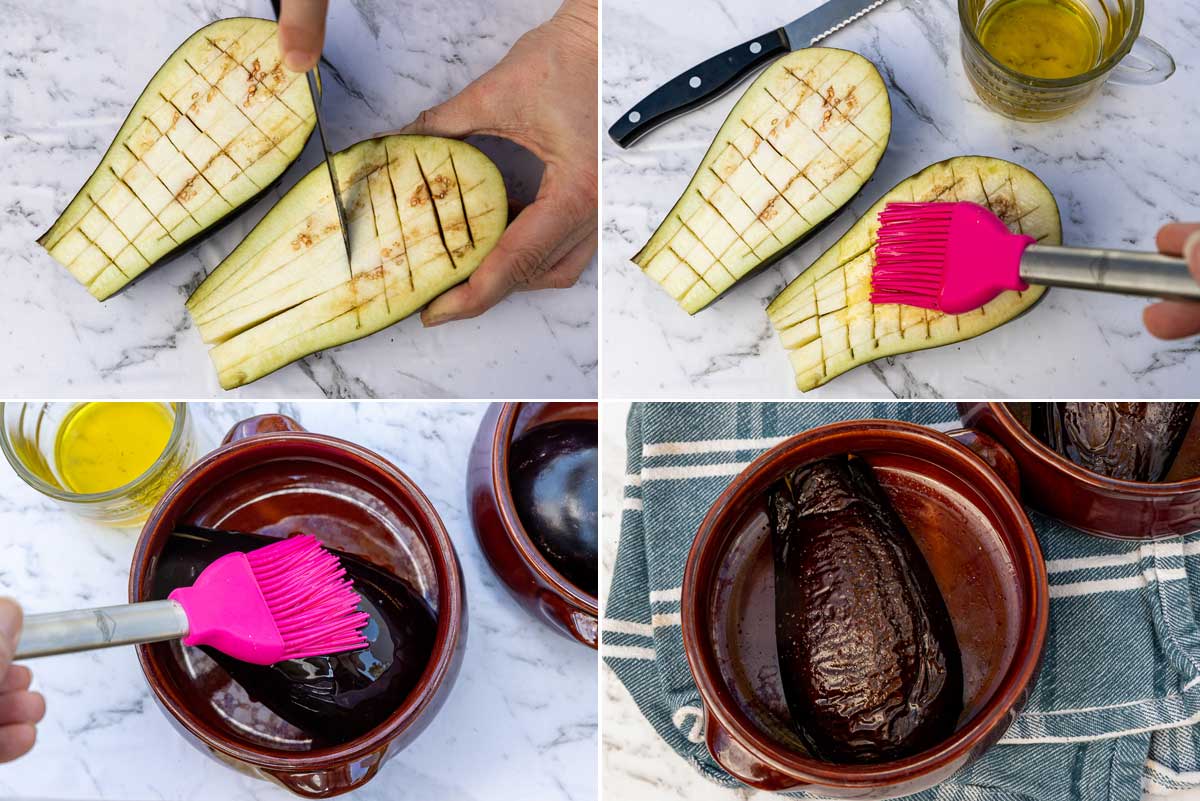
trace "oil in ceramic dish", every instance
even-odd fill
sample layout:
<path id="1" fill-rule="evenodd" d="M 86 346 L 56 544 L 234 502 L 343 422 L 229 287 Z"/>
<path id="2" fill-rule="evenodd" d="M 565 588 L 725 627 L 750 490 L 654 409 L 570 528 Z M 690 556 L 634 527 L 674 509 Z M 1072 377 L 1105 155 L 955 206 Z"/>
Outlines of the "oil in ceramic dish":
<path id="1" fill-rule="evenodd" d="M 97 493 L 106 492 L 128 484 L 146 472 L 166 449 L 174 423 L 173 412 L 164 404 L 148 402 L 87 402 L 79 405 L 70 411 L 57 431 L 54 451 L 56 468 L 65 488 L 77 493 Z"/>
<path id="2" fill-rule="evenodd" d="M 978 36 L 985 49 L 996 59 L 1016 72 L 1033 77 L 1048 79 L 1070 78 L 1087 72 L 1099 62 L 1101 47 L 1100 29 L 1091 13 L 1077 0 L 1000 0 L 985 11 L 978 24 Z"/>

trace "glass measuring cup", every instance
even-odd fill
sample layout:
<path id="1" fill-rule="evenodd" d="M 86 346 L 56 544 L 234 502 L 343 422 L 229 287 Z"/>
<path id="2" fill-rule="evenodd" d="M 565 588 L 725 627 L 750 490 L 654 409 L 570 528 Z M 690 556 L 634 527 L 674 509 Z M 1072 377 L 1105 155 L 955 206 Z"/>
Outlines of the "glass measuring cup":
<path id="1" fill-rule="evenodd" d="M 69 489 L 56 462 L 55 448 L 60 428 L 81 402 L 29 402 L 25 403 L 0 403 L 0 448 L 19 477 L 29 485 L 75 514 L 102 525 L 120 527 L 140 525 L 163 493 L 197 457 L 198 444 L 185 403 L 162 403 L 172 418 L 172 426 L 165 448 L 146 471 L 128 483 L 105 492 L 81 493 Z"/>
<path id="2" fill-rule="evenodd" d="M 1140 35 L 1145 0 L 1078 0 L 1090 13 L 1100 29 L 1100 60 L 1091 70 L 1076 76 L 1054 79 L 1032 77 L 1012 70 L 990 54 L 978 38 L 977 32 L 985 11 L 1003 0 L 958 0 L 963 64 L 969 81 L 979 97 L 989 108 L 1005 116 L 1022 121 L 1044 121 L 1061 117 L 1080 107 L 1107 82 L 1122 85 L 1150 85 L 1166 81 L 1175 71 L 1175 62 L 1167 50 L 1149 38 Z"/>

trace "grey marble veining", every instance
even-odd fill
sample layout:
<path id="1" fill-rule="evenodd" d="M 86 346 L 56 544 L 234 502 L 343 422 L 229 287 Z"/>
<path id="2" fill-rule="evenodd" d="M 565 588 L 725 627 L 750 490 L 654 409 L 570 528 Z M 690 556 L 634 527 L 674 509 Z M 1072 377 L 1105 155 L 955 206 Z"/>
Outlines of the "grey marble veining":
<path id="1" fill-rule="evenodd" d="M 1107 87 L 1088 107 L 1056 123 L 1025 124 L 1008 121 L 986 110 L 968 86 L 960 60 L 956 4 L 951 0 L 893 0 L 821 43 L 859 52 L 876 63 L 888 85 L 894 114 L 890 146 L 874 178 L 825 231 L 769 269 L 737 285 L 712 306 L 691 319 L 630 261 L 676 200 L 744 85 L 705 108 L 672 121 L 625 151 L 604 136 L 604 279 L 603 346 L 606 397 L 789 397 L 798 395 L 784 350 L 765 315 L 765 305 L 839 237 L 886 189 L 933 162 L 956 155 L 991 155 L 1022 163 L 1046 181 L 1060 203 L 1066 244 L 1154 250 L 1154 231 L 1169 220 L 1200 220 L 1200 160 L 1191 126 L 1200 92 L 1200 1 L 1149 2 L 1142 32 L 1168 47 L 1179 67 L 1170 81 L 1156 87 Z M 857 368 L 805 397 L 1183 397 L 1195 394 L 1200 341 L 1158 342 L 1140 324 L 1145 300 L 1054 289 L 1027 315 L 971 341 L 892 358 Z M 817 0 L 787 4 L 760 3 L 606 0 L 604 12 L 602 114 L 604 126 L 667 79 L 726 48 L 781 25 L 817 5 Z"/>
<path id="2" fill-rule="evenodd" d="M 201 26 L 217 18 L 241 15 L 272 17 L 267 0 L 194 0 L 178 3 L 65 0 L 0 0 L 6 40 L 0 51 L 0 248 L 8 289 L 0 298 L 0 371 L 6 397 L 224 397 L 204 346 L 182 305 L 188 295 L 293 183 L 321 160 L 317 136 L 272 193 L 204 243 L 151 270 L 129 288 L 101 305 L 35 243 L 97 164 L 142 88 L 176 45 Z M 593 264 L 573 289 L 515 294 L 482 317 L 425 330 L 414 316 L 363 340 L 319 353 L 235 392 L 242 397 L 595 397 L 597 380 L 596 305 L 597 272 Z M 457 2 L 358 0 L 332 3 L 325 54 L 335 68 L 323 108 L 331 146 L 336 149 L 409 123 L 421 110 L 448 99 L 499 60 L 522 33 L 549 17 L 558 3 L 475 0 Z M 488 142 L 482 147 L 498 161 L 512 196 L 529 201 L 540 179 L 540 163 L 507 143 Z"/>
<path id="3" fill-rule="evenodd" d="M 355 441 L 391 460 L 426 493 L 446 525 L 462 565 L 469 617 L 467 644 L 459 677 L 430 726 L 361 790 L 346 797 L 366 801 L 489 801 L 532 798 L 559 801 L 590 801 L 596 797 L 597 673 L 595 652 L 556 635 L 517 606 L 491 570 L 475 540 L 468 514 L 464 487 L 467 453 L 485 407 L 478 404 L 360 404 L 298 403 L 281 407 L 310 430 Z M 0 769 L 0 799 L 228 799 L 232 801 L 282 801 L 296 797 L 266 782 L 241 775 L 212 760 L 185 742 L 155 705 L 131 647 L 34 660 L 35 688 L 46 694 L 48 711 L 33 753 Z M 75 519 L 22 483 L 4 461 L 0 465 L 0 594 L 18 597 L 31 613 L 123 602 L 136 531 L 103 529 Z M 203 442 L 212 446 L 238 419 L 279 408 L 276 404 L 192 404 Z"/>

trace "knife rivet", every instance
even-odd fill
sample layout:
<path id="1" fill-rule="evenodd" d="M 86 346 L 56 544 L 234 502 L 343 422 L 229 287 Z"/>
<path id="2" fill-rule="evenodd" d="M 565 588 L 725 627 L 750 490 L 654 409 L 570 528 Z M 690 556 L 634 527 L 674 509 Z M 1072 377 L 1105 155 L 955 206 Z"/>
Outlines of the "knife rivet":
<path id="1" fill-rule="evenodd" d="M 689 79 L 689 86 L 694 89 L 700 87 L 702 82 L 700 77 L 694 76 Z"/>
<path id="2" fill-rule="evenodd" d="M 759 54 L 762 50 L 762 44 L 756 41 L 751 43 L 749 47 L 751 54 Z"/>
<path id="3" fill-rule="evenodd" d="M 636 123 L 640 122 L 641 118 L 640 112 L 634 111 L 628 115 L 628 120 L 632 123 Z"/>

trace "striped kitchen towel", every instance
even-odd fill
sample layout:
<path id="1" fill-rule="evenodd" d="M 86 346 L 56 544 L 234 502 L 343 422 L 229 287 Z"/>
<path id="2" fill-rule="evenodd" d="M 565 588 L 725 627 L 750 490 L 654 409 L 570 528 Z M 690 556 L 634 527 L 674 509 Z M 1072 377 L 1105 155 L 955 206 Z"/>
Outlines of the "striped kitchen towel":
<path id="1" fill-rule="evenodd" d="M 998 801 L 1065 799 L 1124 801 L 1200 787 L 1200 633 L 1200 536 L 1139 544 L 1100 540 L 1030 511 L 1048 564 L 1051 599 L 1050 629 L 1041 675 L 1029 702 L 997 747 L 951 780 L 914 798 Z M 739 785 L 709 755 L 703 741 L 703 710 L 683 652 L 679 604 L 683 569 L 691 541 L 705 513 L 728 482 L 761 452 L 797 432 L 838 420 L 888 417 L 948 430 L 959 425 L 954 405 L 937 403 L 796 403 L 772 404 L 636 404 L 628 420 L 628 461 L 619 547 L 603 627 L 603 657 L 668 745 L 713 781 L 729 786 Z"/>

